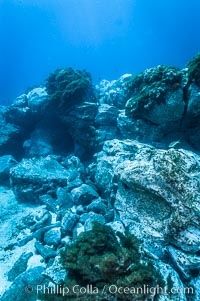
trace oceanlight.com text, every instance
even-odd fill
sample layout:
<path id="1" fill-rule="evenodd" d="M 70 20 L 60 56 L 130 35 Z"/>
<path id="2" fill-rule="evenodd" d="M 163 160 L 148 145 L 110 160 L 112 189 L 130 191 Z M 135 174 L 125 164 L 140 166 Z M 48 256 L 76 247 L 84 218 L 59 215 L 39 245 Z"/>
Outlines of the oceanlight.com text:
<path id="1" fill-rule="evenodd" d="M 101 295 L 105 294 L 118 295 L 132 295 L 136 297 L 138 296 L 145 295 L 153 296 L 162 294 L 165 295 L 178 295 L 182 294 L 187 295 L 194 295 L 194 287 L 174 287 L 170 288 L 157 286 L 153 287 L 146 285 L 141 286 L 143 287 L 138 287 L 118 286 L 114 284 L 112 285 L 106 285 L 101 289 L 98 288 L 90 284 L 85 286 L 75 285 L 71 287 L 64 287 L 60 285 L 49 286 L 43 285 L 36 285 L 36 294 L 59 295 L 65 296 L 70 295 L 96 295 L 101 294 Z M 32 292 L 35 290 L 32 286 Z M 29 288 L 30 291 L 30 285 Z"/>

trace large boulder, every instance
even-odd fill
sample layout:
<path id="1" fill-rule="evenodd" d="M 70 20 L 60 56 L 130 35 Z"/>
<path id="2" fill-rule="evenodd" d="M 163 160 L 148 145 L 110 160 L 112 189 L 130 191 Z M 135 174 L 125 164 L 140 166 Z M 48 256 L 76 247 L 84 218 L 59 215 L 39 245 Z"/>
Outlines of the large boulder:
<path id="1" fill-rule="evenodd" d="M 83 102 L 83 103 L 71 106 L 69 111 L 64 114 L 62 113 L 61 117 L 60 117 L 63 123 L 66 127 L 69 133 L 73 139 L 75 146 L 74 150 L 76 155 L 83 157 L 89 153 L 87 152 L 93 152 L 93 149 L 97 143 L 96 130 L 94 122 L 98 107 L 96 103 L 88 102 Z"/>
<path id="2" fill-rule="evenodd" d="M 95 144 L 95 131 L 94 120 L 97 110 L 97 106 L 91 77 L 89 73 L 85 71 L 75 70 L 71 68 L 66 68 L 64 69 L 59 69 L 50 74 L 46 82 L 46 86 L 49 97 L 48 98 L 48 111 L 54 113 L 64 125 L 67 130 L 68 134 L 72 137 L 75 148 L 75 154 L 83 157 L 89 153 Z"/>
<path id="3" fill-rule="evenodd" d="M 184 113 L 185 104 L 183 88 L 185 87 L 186 83 L 186 79 L 185 75 L 183 71 L 173 67 L 168 67 L 161 65 L 154 68 L 148 69 L 144 72 L 136 76 L 132 76 L 128 82 L 129 95 L 130 97 L 126 105 L 126 114 L 135 118 L 141 119 L 145 119 L 149 121 L 154 124 L 159 124 L 163 123 L 168 125 L 172 122 L 180 122 Z"/>
<path id="4" fill-rule="evenodd" d="M 199 156 L 191 152 L 182 149 L 178 150 L 172 149 L 167 150 L 157 149 L 134 141 L 126 140 L 124 141 L 115 140 L 111 141 L 107 141 L 104 145 L 103 151 L 97 155 L 97 159 L 96 170 L 93 165 L 94 180 L 101 193 L 110 198 L 110 201 L 114 203 L 115 210 L 125 225 L 136 235 L 152 245 L 154 240 L 167 240 L 186 251 L 197 252 L 200 238 L 198 229 L 200 224 L 200 208 L 199 204 L 200 200 L 200 180 L 199 176 L 200 168 L 200 160 Z M 189 232 L 191 233 L 189 240 L 188 238 Z"/>
<path id="5" fill-rule="evenodd" d="M 49 96 L 49 107 L 55 111 L 57 111 L 62 114 L 72 106 L 72 105 L 81 103 L 86 95 L 87 95 L 92 88 L 92 81 L 91 77 L 89 73 L 85 71 L 75 70 L 71 68 L 65 68 L 63 69 L 58 69 L 50 74 L 46 81 L 46 86 L 47 92 Z"/>
<path id="6" fill-rule="evenodd" d="M 121 110 L 118 116 L 117 123 L 117 125 L 121 134 L 124 139 L 132 139 L 137 140 L 141 142 L 156 142 L 161 141 L 162 138 L 166 135 L 167 131 L 166 128 L 164 131 L 162 124 L 160 125 L 153 124 L 149 121 L 141 119 L 135 119 L 125 115 L 125 110 Z M 169 128 L 168 131 L 171 131 L 171 128 Z"/>
<path id="7" fill-rule="evenodd" d="M 21 162 L 11 169 L 10 173 L 11 179 L 11 184 L 16 197 L 19 202 L 27 202 L 34 203 L 39 201 L 40 196 L 51 191 L 50 193 L 54 191 L 56 193 L 57 187 L 65 187 L 70 173 L 56 160 L 49 156 L 44 158 L 23 159 Z"/>

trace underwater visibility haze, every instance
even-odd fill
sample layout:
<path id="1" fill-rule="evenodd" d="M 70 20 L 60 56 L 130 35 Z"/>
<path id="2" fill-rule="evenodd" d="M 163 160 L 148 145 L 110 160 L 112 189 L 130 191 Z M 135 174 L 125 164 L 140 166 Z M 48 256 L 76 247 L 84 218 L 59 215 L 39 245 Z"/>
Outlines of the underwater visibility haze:
<path id="1" fill-rule="evenodd" d="M 200 29 L 200 2 L 196 0 L 150 0 L 25 0 L 0 0 L 0 87 L 0 104 L 12 102 L 15 97 L 31 86 L 41 84 L 51 71 L 59 67 L 70 67 L 85 69 L 91 73 L 96 84 L 100 79 L 116 79 L 124 73 L 137 73 L 159 64 L 173 65 L 182 68 L 191 57 L 199 51 L 200 47 L 199 33 Z"/>
<path id="2" fill-rule="evenodd" d="M 200 38 L 200 0 L 4 0 L 0 0 L 0 205 L 0 301 L 195 301 L 200 301 Z"/>

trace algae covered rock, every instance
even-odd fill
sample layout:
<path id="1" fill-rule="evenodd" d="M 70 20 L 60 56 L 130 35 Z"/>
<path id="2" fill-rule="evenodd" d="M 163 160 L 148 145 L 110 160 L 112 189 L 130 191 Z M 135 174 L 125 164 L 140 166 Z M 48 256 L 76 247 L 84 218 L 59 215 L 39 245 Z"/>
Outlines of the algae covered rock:
<path id="1" fill-rule="evenodd" d="M 184 112 L 185 103 L 184 102 L 184 97 L 183 88 L 185 84 L 184 72 L 174 67 L 169 67 L 160 65 L 156 67 L 148 69 L 144 72 L 132 77 L 127 81 L 127 85 L 129 92 L 129 99 L 126 104 L 126 114 L 135 118 L 144 119 L 148 120 L 155 124 L 167 123 L 176 121 L 180 121 Z"/>
<path id="2" fill-rule="evenodd" d="M 49 75 L 46 82 L 46 86 L 49 97 L 50 103 L 54 109 L 65 110 L 69 109 L 71 105 L 77 104 L 83 101 L 83 98 L 91 88 L 91 84 L 92 80 L 90 74 L 85 71 L 75 70 L 71 68 L 66 68 L 62 69 L 57 69 L 56 71 Z"/>
<path id="3" fill-rule="evenodd" d="M 8 280 L 14 281 L 3 296 L 3 300 L 58 300 L 145 301 L 149 300 L 164 301 L 196 301 L 200 294 L 200 156 L 192 147 L 199 149 L 200 133 L 200 53 L 188 65 L 185 70 L 161 65 L 134 76 L 129 74 L 123 76 L 117 81 L 102 81 L 94 90 L 89 73 L 70 68 L 58 69 L 47 78 L 46 88 L 36 88 L 18 98 L 12 106 L 0 108 L 0 176 L 1 184 L 7 185 L 9 179 L 14 195 L 6 186 L 1 190 L 2 215 L 3 243 L 0 251 L 3 264 L 1 282 L 8 276 Z M 24 284 L 34 286 L 44 282 L 44 276 L 47 280 L 48 289 L 58 283 L 61 294 L 46 294 L 42 297 L 24 293 Z M 154 289 L 149 293 L 140 290 L 139 294 L 120 293 L 115 287 L 130 289 L 145 286 Z M 86 290 L 84 294 L 79 293 L 79 288 L 88 285 L 98 288 L 98 295 L 92 295 Z M 189 285 L 194 286 L 195 295 L 189 297 L 183 288 Z M 167 289 L 167 293 L 161 294 L 155 292 L 157 285 L 161 288 Z M 172 288 L 181 288 L 179 295 L 171 293 Z M 69 288 L 68 296 L 62 296 L 63 287 Z M 4 270 L 8 262 L 9 268 Z M 36 252 L 40 254 L 31 256 Z"/>
<path id="4" fill-rule="evenodd" d="M 69 287 L 70 291 L 67 297 L 70 300 L 81 300 L 81 295 L 77 292 L 72 290 L 77 286 L 85 286 L 89 283 L 94 286 L 98 292 L 96 296 L 92 296 L 92 300 L 135 300 L 139 298 L 144 301 L 147 296 L 142 293 L 138 293 L 137 297 L 132 294 L 122 294 L 112 292 L 112 287 L 139 287 L 143 285 L 143 283 L 150 286 L 162 285 L 162 277 L 149 259 L 143 257 L 140 247 L 140 243 L 134 236 L 127 233 L 124 235 L 120 233 L 115 234 L 111 227 L 95 223 L 92 230 L 80 234 L 76 240 L 70 245 L 65 248 L 61 253 L 61 261 L 63 266 L 67 272 L 67 277 L 63 286 Z M 55 300 L 56 295 L 52 296 L 43 295 L 41 300 Z M 90 296 L 87 292 L 84 296 L 84 300 L 89 300 Z M 102 296 L 101 291 L 105 285 L 108 287 Z M 59 300 L 64 300 L 64 298 L 61 294 Z"/>
<path id="5" fill-rule="evenodd" d="M 200 87 L 200 53 L 198 53 L 187 65 L 188 69 L 188 73 L 190 82 L 194 82 L 196 85 Z"/>

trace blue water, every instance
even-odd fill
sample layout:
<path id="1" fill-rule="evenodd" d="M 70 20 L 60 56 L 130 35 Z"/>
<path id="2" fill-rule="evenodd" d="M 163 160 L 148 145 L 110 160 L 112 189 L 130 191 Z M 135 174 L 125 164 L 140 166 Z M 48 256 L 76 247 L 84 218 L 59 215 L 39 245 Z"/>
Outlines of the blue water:
<path id="1" fill-rule="evenodd" d="M 200 0 L 194 0 L 59 0 L 0 0 L 0 104 L 7 103 L 31 86 L 41 84 L 48 73 L 59 67 L 70 66 L 81 69 L 86 68 L 92 75 L 96 83 L 102 78 L 115 79 L 124 73 L 137 73 L 158 64 L 165 64 L 183 67 L 192 56 L 200 51 Z"/>

